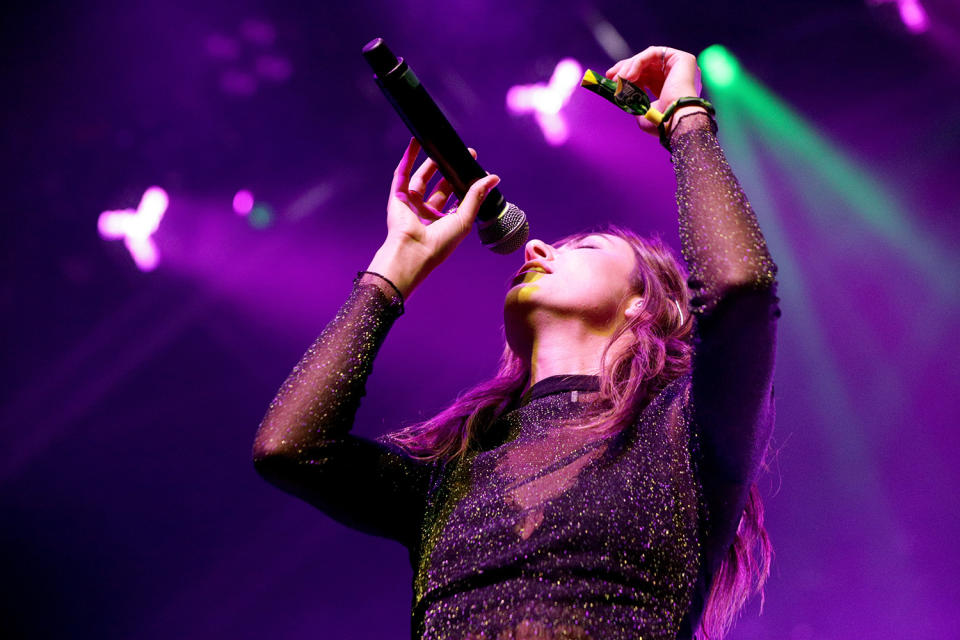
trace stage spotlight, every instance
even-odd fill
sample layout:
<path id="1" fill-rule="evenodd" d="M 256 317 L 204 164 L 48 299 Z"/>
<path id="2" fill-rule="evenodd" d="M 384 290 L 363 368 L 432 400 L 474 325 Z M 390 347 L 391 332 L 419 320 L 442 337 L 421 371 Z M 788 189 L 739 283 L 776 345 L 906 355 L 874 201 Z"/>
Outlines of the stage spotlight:
<path id="1" fill-rule="evenodd" d="M 103 239 L 113 239 L 122 238 L 136 265 L 141 271 L 151 271 L 159 264 L 159 252 L 152 238 L 153 233 L 157 230 L 169 203 L 168 195 L 161 187 L 153 186 L 145 191 L 136 210 L 129 209 L 103 211 L 98 218 L 98 231 Z"/>
<path id="2" fill-rule="evenodd" d="M 578 86 L 583 73 L 581 65 L 575 60 L 568 58 L 562 60 L 557 64 L 549 82 L 526 85 L 516 85 L 510 88 L 506 97 L 507 108 L 511 113 L 518 114 L 532 113 L 548 143 L 552 145 L 564 144 L 569 135 L 568 127 L 560 112 Z"/>
<path id="3" fill-rule="evenodd" d="M 930 23 L 928 15 L 919 0 L 869 0 L 869 4 L 876 6 L 884 4 L 896 4 L 900 19 L 909 32 L 915 34 L 920 34 L 925 32 L 929 29 Z"/>
<path id="4" fill-rule="evenodd" d="M 234 196 L 232 203 L 233 209 L 237 215 L 244 216 L 249 215 L 254 207 L 254 199 L 253 195 L 249 190 L 241 189 Z"/>
<path id="5" fill-rule="evenodd" d="M 739 64 L 735 57 L 722 45 L 712 45 L 702 51 L 699 57 L 699 63 L 706 80 L 715 87 L 727 87 L 735 81 L 739 71 Z"/>

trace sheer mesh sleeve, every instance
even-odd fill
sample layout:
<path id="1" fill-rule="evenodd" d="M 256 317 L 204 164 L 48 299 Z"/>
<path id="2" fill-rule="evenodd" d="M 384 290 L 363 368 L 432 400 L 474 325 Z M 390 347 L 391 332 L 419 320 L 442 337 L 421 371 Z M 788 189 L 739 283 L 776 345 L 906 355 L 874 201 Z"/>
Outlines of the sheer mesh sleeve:
<path id="1" fill-rule="evenodd" d="M 272 401 L 256 435 L 253 452 L 256 469 L 267 481 L 315 506 L 345 525 L 372 534 L 397 540 L 409 547 L 417 539 L 433 465 L 417 460 L 381 438 L 372 440 L 350 434 L 374 359 L 390 327 L 402 311 L 401 303 L 387 283 L 373 275 L 359 275 L 346 302 L 297 364 Z"/>
<path id="2" fill-rule="evenodd" d="M 691 302 L 696 321 L 692 379 L 693 420 L 700 437 L 702 485 L 712 524 L 710 541 L 715 560 L 724 554 L 732 541 L 744 507 L 749 486 L 753 482 L 768 443 L 774 419 L 773 392 L 773 371 L 777 320 L 779 312 L 775 278 L 777 269 L 771 258 L 753 210 L 732 171 L 716 138 L 714 125 L 705 113 L 685 117 L 679 124 L 672 141 L 672 160 L 675 166 L 683 254 L 691 274 L 690 286 L 695 296 Z"/>

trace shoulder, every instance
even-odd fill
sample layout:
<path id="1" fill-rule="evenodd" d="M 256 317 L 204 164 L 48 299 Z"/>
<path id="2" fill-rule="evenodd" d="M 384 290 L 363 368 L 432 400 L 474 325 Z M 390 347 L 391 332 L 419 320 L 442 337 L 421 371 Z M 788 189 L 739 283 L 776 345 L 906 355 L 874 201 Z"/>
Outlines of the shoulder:
<path id="1" fill-rule="evenodd" d="M 668 383 L 649 401 L 641 401 L 637 408 L 632 428 L 640 434 L 660 433 L 673 441 L 685 440 L 689 430 L 690 417 L 691 377 L 689 373 L 678 377 Z"/>
<path id="2" fill-rule="evenodd" d="M 668 406 L 684 406 L 689 404 L 691 395 L 692 377 L 691 373 L 686 373 L 669 382 L 657 395 L 652 398 L 644 411 L 661 409 Z"/>

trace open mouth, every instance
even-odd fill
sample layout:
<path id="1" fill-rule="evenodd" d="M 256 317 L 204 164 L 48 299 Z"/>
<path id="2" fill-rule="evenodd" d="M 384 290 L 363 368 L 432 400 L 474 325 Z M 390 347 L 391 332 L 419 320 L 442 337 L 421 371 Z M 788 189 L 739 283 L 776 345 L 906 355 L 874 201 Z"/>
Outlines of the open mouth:
<path id="1" fill-rule="evenodd" d="M 514 283 L 518 283 L 524 280 L 527 275 L 532 273 L 539 274 L 548 274 L 549 272 L 539 267 L 531 267 L 522 270 L 516 274 L 513 278 L 511 282 Z"/>

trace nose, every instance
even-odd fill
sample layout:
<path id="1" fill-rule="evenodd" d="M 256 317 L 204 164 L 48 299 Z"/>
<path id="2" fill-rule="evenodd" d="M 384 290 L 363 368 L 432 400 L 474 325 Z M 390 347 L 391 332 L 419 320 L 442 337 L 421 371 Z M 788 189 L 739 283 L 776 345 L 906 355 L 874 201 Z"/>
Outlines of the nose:
<path id="1" fill-rule="evenodd" d="M 525 244 L 525 260 L 528 261 L 539 259 L 552 259 L 553 251 L 552 247 L 538 239 L 532 239 Z"/>

